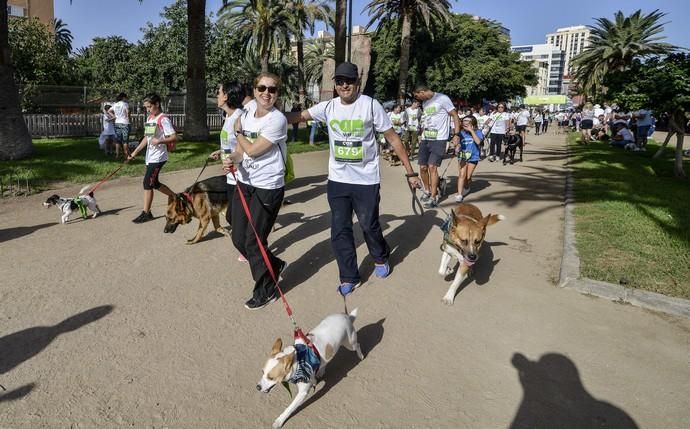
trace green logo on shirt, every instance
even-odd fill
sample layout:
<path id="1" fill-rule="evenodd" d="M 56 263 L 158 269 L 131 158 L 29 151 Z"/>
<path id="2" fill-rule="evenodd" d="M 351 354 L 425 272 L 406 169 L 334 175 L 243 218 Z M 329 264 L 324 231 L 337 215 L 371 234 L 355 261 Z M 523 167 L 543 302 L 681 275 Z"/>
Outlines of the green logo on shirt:
<path id="1" fill-rule="evenodd" d="M 332 131 L 341 133 L 346 136 L 359 137 L 364 137 L 364 121 L 361 119 L 345 119 L 343 120 L 333 119 L 329 122 L 329 126 Z"/>
<path id="2" fill-rule="evenodd" d="M 430 106 L 429 106 L 424 109 L 424 113 L 427 115 L 431 115 L 437 112 L 437 107 L 436 105 L 432 105 Z"/>

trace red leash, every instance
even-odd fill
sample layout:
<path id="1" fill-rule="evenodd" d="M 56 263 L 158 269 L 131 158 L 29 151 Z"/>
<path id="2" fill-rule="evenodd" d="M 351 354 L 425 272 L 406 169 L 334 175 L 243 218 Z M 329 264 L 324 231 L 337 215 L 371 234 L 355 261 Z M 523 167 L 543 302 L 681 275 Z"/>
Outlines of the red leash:
<path id="1" fill-rule="evenodd" d="M 93 187 L 87 194 L 90 193 L 95 192 L 100 186 L 111 178 L 118 172 L 123 168 L 126 163 L 126 162 L 121 165 L 115 170 L 104 178 Z"/>
<path id="2" fill-rule="evenodd" d="M 311 348 L 319 359 L 322 359 L 317 349 L 305 335 L 296 322 L 293 311 L 288 302 L 282 290 L 279 285 L 279 279 L 274 271 L 266 250 L 255 227 L 246 199 L 242 190 L 241 182 L 237 180 L 234 167 L 232 167 L 231 171 L 236 182 L 237 192 L 239 193 L 243 208 L 245 213 L 254 233 L 265 264 L 274 282 L 283 303 L 288 316 L 292 322 L 294 329 L 294 339 L 301 339 L 305 344 Z"/>

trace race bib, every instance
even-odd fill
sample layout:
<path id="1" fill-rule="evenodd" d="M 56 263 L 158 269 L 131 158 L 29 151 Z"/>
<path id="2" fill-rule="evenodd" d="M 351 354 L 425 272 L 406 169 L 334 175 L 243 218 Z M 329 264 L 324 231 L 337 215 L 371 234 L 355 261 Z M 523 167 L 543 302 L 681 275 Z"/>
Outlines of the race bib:
<path id="1" fill-rule="evenodd" d="M 417 129 L 417 126 L 415 125 L 412 125 L 408 126 L 408 131 L 415 131 L 416 133 Z"/>
<path id="2" fill-rule="evenodd" d="M 342 141 L 334 140 L 334 156 L 335 160 L 340 162 L 355 163 L 362 162 L 363 158 L 363 149 L 361 141 Z"/>
<path id="3" fill-rule="evenodd" d="M 146 137 L 154 137 L 155 135 L 156 130 L 157 126 L 156 122 L 146 122 L 145 125 L 144 129 L 144 133 Z"/>
<path id="4" fill-rule="evenodd" d="M 427 139 L 434 140 L 437 138 L 438 134 L 438 130 L 434 129 L 430 129 L 428 128 L 424 130 L 424 137 Z"/>

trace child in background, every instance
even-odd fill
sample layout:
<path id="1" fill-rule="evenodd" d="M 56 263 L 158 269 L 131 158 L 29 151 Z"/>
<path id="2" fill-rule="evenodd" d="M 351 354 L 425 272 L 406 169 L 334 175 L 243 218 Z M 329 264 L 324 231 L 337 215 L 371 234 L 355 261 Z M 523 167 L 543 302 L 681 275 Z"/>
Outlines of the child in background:
<path id="1" fill-rule="evenodd" d="M 149 115 L 145 124 L 145 135 L 138 146 L 127 156 L 127 161 L 132 160 L 138 153 L 146 148 L 146 171 L 143 182 L 144 194 L 144 205 L 143 210 L 137 218 L 133 219 L 133 223 L 143 223 L 154 219 L 150 211 L 153 200 L 153 190 L 155 189 L 170 197 L 175 197 L 174 193 L 165 185 L 159 182 L 159 175 L 162 168 L 168 159 L 168 144 L 174 144 L 177 140 L 177 136 L 170 120 L 161 110 L 161 98 L 157 94 L 151 93 L 144 98 L 144 105 Z"/>
<path id="2" fill-rule="evenodd" d="M 456 202 L 462 202 L 465 196 L 469 194 L 472 176 L 480 160 L 480 145 L 484 137 L 482 131 L 478 130 L 478 123 L 476 118 L 472 115 L 467 115 L 462 120 L 462 129 L 460 133 L 460 142 L 456 150 L 458 154 L 459 169 L 458 186 L 458 193 L 455 199 Z"/>
<path id="3" fill-rule="evenodd" d="M 99 148 L 104 151 L 106 155 L 111 155 L 115 153 L 114 149 L 115 129 L 114 125 L 115 117 L 108 111 L 113 107 L 109 104 L 104 104 L 102 112 L 102 132 L 99 137 Z"/>

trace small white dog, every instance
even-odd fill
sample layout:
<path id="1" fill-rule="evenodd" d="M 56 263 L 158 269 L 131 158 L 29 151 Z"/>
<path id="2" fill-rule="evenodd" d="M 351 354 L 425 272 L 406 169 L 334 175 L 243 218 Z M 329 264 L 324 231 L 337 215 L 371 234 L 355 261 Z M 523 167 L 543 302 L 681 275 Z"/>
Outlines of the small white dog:
<path id="1" fill-rule="evenodd" d="M 87 209 L 92 212 L 92 219 L 102 212 L 101 211 L 96 202 L 93 192 L 86 194 L 83 193 L 91 186 L 89 184 L 81 189 L 77 198 L 61 198 L 59 195 L 55 194 L 49 197 L 42 205 L 46 207 L 55 206 L 59 208 L 62 214 L 61 217 L 61 223 L 64 224 L 68 221 L 70 216 L 75 210 L 79 210 L 83 218 L 86 219 L 87 215 Z"/>
<path id="2" fill-rule="evenodd" d="M 303 403 L 306 398 L 310 388 L 316 385 L 317 379 L 322 377 L 327 363 L 331 361 L 341 345 L 350 350 L 355 351 L 360 359 L 364 358 L 357 339 L 357 334 L 353 324 L 357 314 L 356 308 L 349 315 L 344 313 L 334 314 L 328 316 L 319 323 L 307 336 L 311 344 L 307 346 L 303 339 L 296 338 L 294 346 L 289 346 L 283 349 L 282 339 L 278 338 L 273 345 L 270 357 L 264 366 L 262 377 L 256 387 L 260 392 L 267 393 L 278 383 L 292 383 L 297 385 L 298 392 L 288 407 L 277 417 L 272 426 L 274 429 L 281 428 L 290 415 Z"/>

